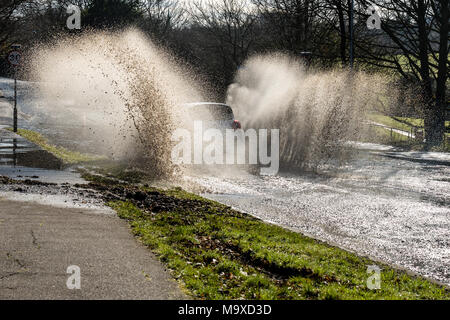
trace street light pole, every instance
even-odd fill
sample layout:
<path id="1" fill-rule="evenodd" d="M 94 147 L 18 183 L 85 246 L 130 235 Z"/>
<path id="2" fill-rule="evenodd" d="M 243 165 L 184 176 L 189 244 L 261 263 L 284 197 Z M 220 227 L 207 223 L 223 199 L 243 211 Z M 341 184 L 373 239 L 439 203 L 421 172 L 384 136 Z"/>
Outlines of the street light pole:
<path id="1" fill-rule="evenodd" d="M 12 50 L 8 56 L 8 60 L 12 66 L 14 70 L 14 100 L 13 121 L 13 130 L 16 134 L 17 132 L 18 123 L 17 116 L 17 112 L 18 114 L 17 107 L 17 69 L 19 66 L 21 58 L 21 54 L 17 51 L 21 48 L 21 44 L 13 44 L 11 47 L 13 51 Z"/>
<path id="2" fill-rule="evenodd" d="M 354 56 L 354 52 L 353 54 L 354 48 L 354 44 L 353 23 L 354 17 L 353 19 L 354 13 L 354 0 L 349 1 L 351 2 L 349 18 L 349 30 L 350 36 L 349 34 L 350 39 L 349 58 L 350 65 L 350 69 L 353 70 Z"/>
<path id="3" fill-rule="evenodd" d="M 18 128 L 17 119 L 17 74 L 17 70 L 15 66 L 14 69 L 14 113 L 13 117 L 14 117 L 13 129 L 16 134 L 17 132 L 17 126 Z"/>

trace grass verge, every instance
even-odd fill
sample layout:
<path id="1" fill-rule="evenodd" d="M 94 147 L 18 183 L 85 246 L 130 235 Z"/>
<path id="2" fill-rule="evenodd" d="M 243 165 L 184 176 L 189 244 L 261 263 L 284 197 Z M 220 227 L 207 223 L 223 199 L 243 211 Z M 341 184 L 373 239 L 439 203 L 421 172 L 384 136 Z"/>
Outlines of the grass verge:
<path id="1" fill-rule="evenodd" d="M 374 114 L 369 114 L 369 119 L 375 122 L 377 122 L 396 129 L 402 130 L 407 132 L 411 132 L 411 129 L 417 128 L 424 129 L 424 120 L 419 118 L 403 117 L 393 117 L 380 114 Z M 445 121 L 445 126 L 447 130 L 450 130 L 450 121 Z M 450 135 L 447 132 L 446 135 Z"/>
<path id="2" fill-rule="evenodd" d="M 369 131 L 369 138 L 367 140 L 371 142 L 387 144 L 414 150 L 424 150 L 425 146 L 421 141 L 413 139 L 399 133 L 391 132 L 389 128 L 375 127 L 371 127 Z M 423 119 L 403 117 L 392 117 L 379 114 L 370 114 L 369 119 L 373 121 L 384 125 L 388 127 L 400 130 L 414 134 L 415 129 L 424 129 Z M 446 132 L 444 142 L 439 146 L 434 147 L 429 151 L 450 152 L 450 133 Z M 445 126 L 447 131 L 450 131 L 450 121 L 446 121 Z"/>
<path id="3" fill-rule="evenodd" d="M 139 199 L 148 199 L 143 202 L 137 203 L 132 200 L 108 202 L 110 206 L 117 211 L 118 215 L 129 222 L 133 233 L 159 257 L 172 271 L 175 278 L 183 282 L 185 286 L 195 297 L 203 299 L 449 299 L 449 288 L 444 288 L 425 279 L 413 276 L 302 235 L 264 222 L 223 205 L 186 192 L 178 188 L 164 191 L 153 188 L 139 188 Z M 376 263 L 381 269 L 381 290 L 368 290 L 366 283 L 368 278 L 367 267 Z M 149 197 L 157 197 L 158 210 L 149 210 L 143 203 L 149 203 Z"/>
<path id="4" fill-rule="evenodd" d="M 22 129 L 18 129 L 17 135 L 18 134 L 29 141 L 37 145 L 52 154 L 56 157 L 63 161 L 64 164 L 69 165 L 84 163 L 94 162 L 99 161 L 106 159 L 105 157 L 77 152 L 68 150 L 62 147 L 55 146 L 50 144 L 42 135 L 36 132 L 30 130 Z M 7 130 L 12 131 L 9 127 Z"/>
<path id="5" fill-rule="evenodd" d="M 131 183 L 135 184 L 147 181 L 150 181 L 153 177 L 146 172 L 138 168 L 132 167 L 127 163 L 120 163 L 112 161 L 101 161 L 103 162 L 98 162 L 96 166 L 89 165 L 82 168 L 77 168 L 77 170 L 85 180 L 101 183 Z"/>

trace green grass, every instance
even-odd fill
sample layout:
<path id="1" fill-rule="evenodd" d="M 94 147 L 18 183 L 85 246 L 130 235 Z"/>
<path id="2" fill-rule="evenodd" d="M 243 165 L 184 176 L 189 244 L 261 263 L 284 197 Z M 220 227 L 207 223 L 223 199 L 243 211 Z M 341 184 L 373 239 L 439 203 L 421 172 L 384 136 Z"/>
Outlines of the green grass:
<path id="1" fill-rule="evenodd" d="M 369 119 L 373 121 L 393 128 L 405 131 L 410 132 L 413 127 L 413 125 L 411 124 L 399 121 L 392 117 L 383 115 L 381 114 L 369 114 Z"/>
<path id="2" fill-rule="evenodd" d="M 218 203 L 184 191 L 180 188 L 164 190 L 146 186 L 140 187 L 142 191 L 159 193 L 171 199 L 181 199 L 183 203 L 194 203 L 195 206 L 179 207 L 154 214 L 136 207 L 132 202 L 115 201 L 108 204 L 117 211 L 119 216 L 129 222 L 133 233 L 146 245 L 158 255 L 159 259 L 171 269 L 175 278 L 182 282 L 194 297 L 204 299 L 450 299 L 448 289 L 381 264 L 271 224 L 266 223 Z M 96 167 L 97 174 L 92 174 L 86 169 L 83 175 L 89 180 L 112 188 L 120 184 L 127 187 L 127 182 L 136 183 L 142 180 L 140 171 L 110 164 L 109 168 Z M 27 130 L 20 130 L 19 134 L 69 163 L 85 162 L 99 159 L 49 145 L 41 135 Z M 367 266 L 376 264 L 382 268 L 380 291 L 367 289 Z"/>
<path id="3" fill-rule="evenodd" d="M 385 128 L 377 126 L 370 126 L 367 130 L 366 135 L 360 139 L 364 142 L 381 143 L 381 144 L 390 145 L 398 147 L 405 149 L 418 150 L 422 150 L 424 146 L 422 142 L 412 139 L 411 139 L 406 136 L 396 132 L 392 131 L 388 128 Z"/>
<path id="4" fill-rule="evenodd" d="M 377 122 L 393 128 L 406 131 L 411 133 L 411 129 L 417 128 L 424 129 L 424 120 L 419 118 L 405 117 L 393 117 L 374 113 L 369 115 L 369 119 L 375 122 Z M 450 131 L 450 121 L 445 121 L 445 127 Z"/>
<path id="5" fill-rule="evenodd" d="M 372 127 L 369 131 L 369 136 L 368 141 L 372 142 L 388 144 L 398 146 L 409 149 L 420 150 L 424 149 L 424 144 L 420 141 L 408 138 L 407 136 L 394 132 L 391 133 L 388 128 L 376 127 Z M 368 118 L 373 121 L 387 126 L 391 128 L 402 130 L 407 132 L 411 132 L 414 134 L 416 129 L 420 129 L 423 130 L 424 126 L 424 119 L 408 117 L 393 117 L 384 115 L 377 113 L 368 114 Z M 445 121 L 446 132 L 445 135 L 445 139 L 442 145 L 437 147 L 433 147 L 432 151 L 450 152 L 450 132 L 450 121 Z"/>
<path id="6" fill-rule="evenodd" d="M 116 201 L 108 204 L 117 211 L 119 216 L 129 222 L 133 233 L 159 257 L 172 271 L 175 278 L 182 282 L 194 297 L 205 299 L 450 299 L 447 289 L 421 278 L 412 276 L 381 264 L 271 224 L 266 223 L 218 203 L 176 188 L 160 192 L 175 199 L 181 199 L 199 204 L 195 210 L 183 209 L 159 212 L 155 214 L 139 209 L 131 202 Z M 381 290 L 371 290 L 367 288 L 367 266 L 375 264 L 382 268 L 381 279 Z M 144 188 L 143 190 L 156 192 L 156 188 Z"/>
<path id="7" fill-rule="evenodd" d="M 105 157 L 77 152 L 68 150 L 62 147 L 59 147 L 51 144 L 40 134 L 36 132 L 30 130 L 22 129 L 18 129 L 17 135 L 18 134 L 29 141 L 37 145 L 52 154 L 56 157 L 64 162 L 64 164 L 71 165 L 76 164 L 93 162 L 103 160 L 105 159 Z M 13 131 L 9 127 L 8 130 Z"/>
<path id="8" fill-rule="evenodd" d="M 378 127 L 380 126 L 375 126 L 370 128 L 369 133 L 370 131 L 371 138 L 380 143 L 397 145 L 406 144 L 410 145 L 414 142 L 406 136 L 396 132 L 391 132 L 388 128 Z M 422 144 L 418 142 L 417 141 L 417 145 L 419 146 Z"/>
<path id="9" fill-rule="evenodd" d="M 405 55 L 397 55 L 395 56 L 398 61 L 404 72 L 409 73 L 413 72 L 410 64 L 409 61 Z M 435 60 L 440 58 L 438 52 L 435 59 L 432 54 L 428 54 L 430 64 L 438 65 L 438 61 Z M 438 68 L 433 66 L 430 66 L 430 71 L 437 77 Z M 411 60 L 417 65 L 420 66 L 420 60 L 416 58 L 412 57 L 411 56 Z M 447 61 L 448 60 L 450 59 L 450 55 L 449 53 Z"/>
<path id="10" fill-rule="evenodd" d="M 148 175 L 147 172 L 135 167 L 130 167 L 128 163 L 117 163 L 119 162 L 104 160 L 106 161 L 99 162 L 94 166 L 89 165 L 84 168 L 77 168 L 83 178 L 90 181 L 94 182 L 103 183 L 107 182 L 112 183 L 116 183 L 120 182 L 127 183 L 139 183 L 151 180 L 152 176 Z"/>

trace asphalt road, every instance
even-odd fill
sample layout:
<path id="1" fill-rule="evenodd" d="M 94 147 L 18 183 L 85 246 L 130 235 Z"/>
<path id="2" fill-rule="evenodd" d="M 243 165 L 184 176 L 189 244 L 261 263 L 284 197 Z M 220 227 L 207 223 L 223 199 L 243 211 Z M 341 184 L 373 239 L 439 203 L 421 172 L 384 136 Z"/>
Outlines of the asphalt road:
<path id="1" fill-rule="evenodd" d="M 133 237 L 126 222 L 114 215 L 100 214 L 96 211 L 85 209 L 58 208 L 27 202 L 14 202 L 0 197 L 0 299 L 181 299 L 186 297 L 182 291 L 154 255 Z M 68 289 L 66 282 L 72 274 L 65 273 L 71 264 L 80 267 L 80 289 Z"/>

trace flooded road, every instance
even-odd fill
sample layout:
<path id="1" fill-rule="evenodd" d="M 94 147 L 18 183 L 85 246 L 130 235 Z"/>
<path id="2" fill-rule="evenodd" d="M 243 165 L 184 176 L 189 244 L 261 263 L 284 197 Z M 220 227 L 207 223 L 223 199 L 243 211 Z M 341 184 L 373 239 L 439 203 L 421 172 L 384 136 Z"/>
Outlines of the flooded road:
<path id="1" fill-rule="evenodd" d="M 75 184 L 84 182 L 80 175 L 72 170 L 63 168 L 63 162 L 51 154 L 41 149 L 36 145 L 24 139 L 20 136 L 3 128 L 7 125 L 0 125 L 0 176 L 6 176 L 15 180 L 38 180 L 47 183 L 57 183 L 55 184 L 68 183 Z"/>
<path id="2" fill-rule="evenodd" d="M 107 147 L 97 143 L 98 135 L 101 129 L 98 124 L 98 118 L 107 116 L 103 114 L 92 112 L 90 114 L 80 113 L 73 101 L 64 99 L 54 101 L 54 105 L 49 109 L 46 101 L 39 96 L 38 86 L 32 82 L 19 80 L 17 85 L 18 91 L 17 95 L 18 101 L 18 127 L 35 131 L 41 133 L 53 144 L 74 150 L 86 153 L 92 153 L 109 155 L 109 151 Z M 5 98 L 0 98 L 0 127 L 12 127 L 12 123 L 14 88 L 14 81 L 10 79 L 0 77 L 0 90 Z"/>
<path id="3" fill-rule="evenodd" d="M 221 202 L 265 220 L 356 252 L 412 271 L 450 285 L 450 155 L 439 153 L 420 153 L 396 152 L 391 147 L 367 144 L 358 146 L 366 150 L 360 150 L 348 164 L 337 169 L 325 170 L 320 174 L 304 174 L 282 173 L 274 177 L 245 174 L 231 177 L 217 176 L 194 176 L 187 178 L 207 188 L 208 192 L 204 196 Z"/>
<path id="4" fill-rule="evenodd" d="M 7 177 L 12 180 L 0 185 L 0 199 L 17 200 L 63 208 L 85 209 L 103 214 L 115 214 L 112 210 L 104 205 L 99 194 L 76 188 L 74 185 L 87 183 L 73 168 L 66 168 L 61 161 L 51 154 L 43 150 L 38 146 L 24 139 L 20 136 L 5 129 L 12 126 L 12 112 L 13 80 L 0 78 L 0 90 L 3 98 L 0 98 L 0 177 Z M 49 119 L 52 115 L 47 114 L 35 97 L 33 83 L 18 81 L 19 128 L 31 129 L 42 133 L 47 137 L 46 133 L 52 131 L 54 141 L 62 142 L 72 140 L 70 130 L 58 130 L 55 126 L 45 125 L 45 119 Z M 57 127 L 64 128 L 66 123 L 62 121 Z M 71 128 L 70 124 L 65 128 Z"/>
<path id="5" fill-rule="evenodd" d="M 265 220 L 361 254 L 401 267 L 450 285 L 450 154 L 427 152 L 402 152 L 391 147 L 372 144 L 353 144 L 357 151 L 349 162 L 338 167 L 322 168 L 319 174 L 305 174 L 282 172 L 275 176 L 257 176 L 242 172 L 236 175 L 223 175 L 204 173 L 186 176 L 186 180 L 206 188 L 204 196 L 221 202 Z M 81 151 L 90 151 L 90 139 L 95 139 L 94 123 L 87 115 L 83 124 L 73 122 L 75 118 L 57 119 L 58 114 L 46 114 L 44 109 L 33 97 L 31 83 L 21 83 L 25 89 L 19 90 L 20 119 L 19 126 L 41 132 L 54 143 L 70 148 L 75 147 Z M 47 173 L 57 183 L 70 179 L 80 178 L 59 170 L 26 169 L 27 165 L 11 165 L 15 160 L 8 154 L 14 146 L 14 139 L 2 142 L 4 166 L 0 166 L 0 174 L 16 178 L 37 176 L 45 178 Z M 8 124 L 10 120 L 4 99 L 0 99 L 0 124 Z M 8 99 L 12 93 L 10 80 L 0 79 L 0 89 Z M 16 140 L 16 148 L 26 148 L 21 141 Z M 10 197 L 15 187 L 11 186 L 6 192 Z M 72 201 L 79 197 L 75 194 L 69 196 Z"/>
<path id="6" fill-rule="evenodd" d="M 52 155 L 17 135 L 4 129 L 0 126 L 0 201 L 6 199 L 14 201 L 30 202 L 54 206 L 52 207 L 86 209 L 104 214 L 115 214 L 110 208 L 104 206 L 100 195 L 96 192 L 79 189 L 74 185 L 87 183 L 81 177 L 79 173 L 70 168 L 63 168 L 62 162 Z"/>

